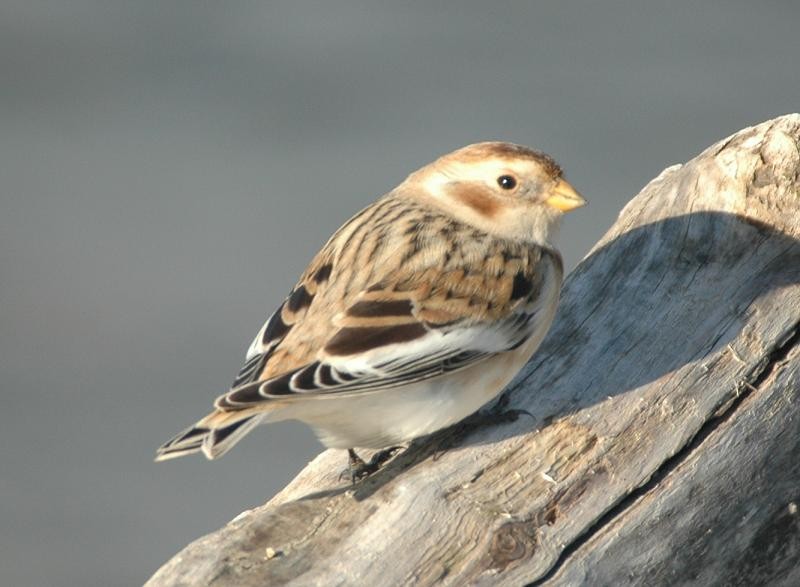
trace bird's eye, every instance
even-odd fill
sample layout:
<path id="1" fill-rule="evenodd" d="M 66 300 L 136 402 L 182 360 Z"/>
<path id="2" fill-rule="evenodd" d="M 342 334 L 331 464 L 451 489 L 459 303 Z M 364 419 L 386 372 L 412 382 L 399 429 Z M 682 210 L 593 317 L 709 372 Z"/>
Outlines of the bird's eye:
<path id="1" fill-rule="evenodd" d="M 505 190 L 511 190 L 515 188 L 517 184 L 516 180 L 513 176 L 507 175 L 503 175 L 497 178 L 497 182 L 500 187 Z"/>

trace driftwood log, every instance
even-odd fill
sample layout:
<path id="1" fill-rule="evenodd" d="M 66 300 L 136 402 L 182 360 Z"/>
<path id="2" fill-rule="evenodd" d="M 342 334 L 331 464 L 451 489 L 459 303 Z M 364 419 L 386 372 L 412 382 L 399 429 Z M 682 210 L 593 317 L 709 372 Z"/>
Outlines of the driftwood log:
<path id="1" fill-rule="evenodd" d="M 353 487 L 339 480 L 343 451 L 325 451 L 269 503 L 240 515 L 225 527 L 187 546 L 152 577 L 148 586 L 381 585 L 664 585 L 800 585 L 800 115 L 788 115 L 738 132 L 687 163 L 666 169 L 624 208 L 615 224 L 568 278 L 555 324 L 544 345 L 502 397 L 509 407 L 531 412 L 510 422 L 493 416 L 419 440 L 374 475 Z"/>

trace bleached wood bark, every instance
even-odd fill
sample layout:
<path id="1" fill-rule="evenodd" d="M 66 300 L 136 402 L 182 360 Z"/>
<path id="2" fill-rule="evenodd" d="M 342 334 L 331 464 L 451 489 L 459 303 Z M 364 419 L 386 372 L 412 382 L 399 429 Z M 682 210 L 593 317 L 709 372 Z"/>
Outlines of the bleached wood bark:
<path id="1" fill-rule="evenodd" d="M 714 145 L 688 163 L 667 168 L 624 208 L 617 221 L 568 279 L 556 322 L 544 345 L 506 394 L 511 406 L 534 415 L 460 434 L 438 434 L 415 445 L 353 490 L 337 479 L 344 460 L 343 450 L 323 453 L 273 500 L 186 547 L 152 577 L 149 586 L 208 585 L 481 585 L 768 584 L 800 585 L 800 115 L 789 115 L 746 129 Z"/>

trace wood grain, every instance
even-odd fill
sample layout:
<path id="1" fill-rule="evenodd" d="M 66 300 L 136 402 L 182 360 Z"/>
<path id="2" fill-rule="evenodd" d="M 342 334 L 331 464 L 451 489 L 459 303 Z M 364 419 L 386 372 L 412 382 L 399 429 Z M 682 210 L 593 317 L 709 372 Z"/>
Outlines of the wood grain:
<path id="1" fill-rule="evenodd" d="M 186 547 L 152 576 L 148 586 L 229 585 L 523 585 L 800 584 L 800 222 L 800 115 L 788 115 L 741 131 L 716 144 L 687 163 L 667 168 L 624 207 L 619 219 L 568 278 L 556 322 L 544 345 L 503 396 L 509 407 L 529 411 L 512 422 L 494 415 L 416 442 L 375 475 L 351 489 L 337 479 L 344 461 L 343 451 L 325 451 L 274 499 Z"/>

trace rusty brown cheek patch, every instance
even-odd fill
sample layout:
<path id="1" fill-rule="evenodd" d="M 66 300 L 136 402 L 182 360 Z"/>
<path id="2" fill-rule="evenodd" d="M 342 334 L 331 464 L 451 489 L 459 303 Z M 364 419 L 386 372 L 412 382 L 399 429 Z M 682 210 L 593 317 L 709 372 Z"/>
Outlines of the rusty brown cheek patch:
<path id="1" fill-rule="evenodd" d="M 488 218 L 493 218 L 499 213 L 500 206 L 489 189 L 478 186 L 471 186 L 464 185 L 456 187 L 452 192 L 455 198 L 478 213 Z"/>

